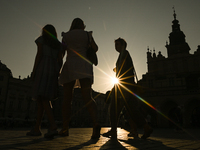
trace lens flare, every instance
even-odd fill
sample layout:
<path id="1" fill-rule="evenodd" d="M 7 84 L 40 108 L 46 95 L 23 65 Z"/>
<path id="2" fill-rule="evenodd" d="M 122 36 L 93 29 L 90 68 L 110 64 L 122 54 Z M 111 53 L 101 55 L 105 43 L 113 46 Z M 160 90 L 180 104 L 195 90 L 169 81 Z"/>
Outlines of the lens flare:
<path id="1" fill-rule="evenodd" d="M 114 85 L 119 83 L 119 82 L 118 78 L 115 77 L 111 79 L 112 84 Z"/>

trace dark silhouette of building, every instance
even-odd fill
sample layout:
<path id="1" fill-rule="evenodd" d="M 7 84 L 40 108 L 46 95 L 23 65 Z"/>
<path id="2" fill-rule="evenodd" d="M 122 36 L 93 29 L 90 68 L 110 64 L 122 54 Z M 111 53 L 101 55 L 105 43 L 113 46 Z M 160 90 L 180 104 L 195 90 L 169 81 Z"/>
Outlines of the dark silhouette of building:
<path id="1" fill-rule="evenodd" d="M 0 61 L 0 117 L 4 117 L 5 115 L 6 99 L 7 99 L 8 91 L 9 80 L 12 76 L 11 70 L 7 68 L 7 66 Z"/>
<path id="2" fill-rule="evenodd" d="M 19 76 L 19 78 L 14 78 L 10 69 L 6 67 L 6 65 L 0 62 L 0 127 L 6 120 L 7 122 L 14 121 L 16 126 L 28 126 L 33 125 L 34 119 L 35 121 L 37 107 L 35 102 L 31 99 L 31 86 L 32 82 L 29 76 L 23 79 Z M 91 120 L 82 98 L 81 92 L 79 88 L 74 88 L 74 95 L 72 103 L 72 108 L 71 127 L 87 127 L 91 126 L 92 121 Z M 105 94 L 92 91 L 93 96 L 97 104 L 99 121 L 102 125 L 109 126 L 108 111 L 108 105 L 104 103 Z M 62 115 L 61 110 L 63 95 L 63 90 L 61 85 L 59 88 L 59 95 L 58 100 L 52 101 L 54 114 L 57 124 L 62 124 Z M 43 125 L 47 124 L 47 119 L 45 116 L 43 120 Z"/>
<path id="3" fill-rule="evenodd" d="M 151 119 L 154 126 L 165 127 L 174 127 L 174 124 L 166 118 L 166 117 L 170 118 L 173 122 L 177 123 L 186 127 L 195 126 L 200 126 L 200 45 L 194 54 L 189 54 L 190 48 L 185 38 L 185 34 L 181 31 L 179 21 L 177 20 L 175 10 L 174 13 L 174 19 L 172 22 L 172 31 L 169 35 L 169 42 L 166 43 L 167 53 L 168 57 L 165 58 L 159 51 L 157 56 L 154 49 L 152 53 L 152 51 L 147 48 L 147 64 L 148 72 L 142 76 L 142 79 L 137 83 L 143 87 L 145 92 L 142 95 L 143 98 L 151 104 L 158 110 L 163 113 L 165 117 L 148 106 L 144 104 L 147 114 L 151 114 Z"/>

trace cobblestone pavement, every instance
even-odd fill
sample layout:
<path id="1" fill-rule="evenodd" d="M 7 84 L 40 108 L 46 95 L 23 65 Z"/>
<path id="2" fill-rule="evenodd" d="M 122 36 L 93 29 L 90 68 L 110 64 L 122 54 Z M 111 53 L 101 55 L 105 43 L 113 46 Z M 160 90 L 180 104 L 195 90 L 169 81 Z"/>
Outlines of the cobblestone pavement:
<path id="1" fill-rule="evenodd" d="M 29 149 L 33 149 L 68 150 L 74 150 L 78 149 L 91 150 L 103 150 L 107 149 L 112 150 L 124 150 L 128 149 L 133 150 L 200 150 L 200 129 L 187 129 L 187 131 L 179 133 L 176 132 L 172 129 L 155 129 L 151 137 L 146 140 L 140 139 L 134 139 L 127 136 L 128 132 L 126 130 L 118 128 L 118 140 L 112 140 L 108 138 L 101 136 L 99 140 L 92 140 L 90 139 L 92 132 L 92 128 L 71 128 L 69 132 L 70 136 L 66 137 L 61 137 L 57 136 L 52 139 L 46 139 L 42 136 L 38 137 L 32 137 L 26 136 L 26 132 L 30 130 L 26 129 L 1 130 L 0 131 L 0 149 L 2 150 L 6 149 L 13 150 L 20 149 L 18 150 Z M 104 133 L 111 128 L 102 128 L 101 133 Z M 139 136 L 143 135 L 142 134 L 142 130 L 139 130 Z M 43 135 L 47 130 L 42 130 Z"/>

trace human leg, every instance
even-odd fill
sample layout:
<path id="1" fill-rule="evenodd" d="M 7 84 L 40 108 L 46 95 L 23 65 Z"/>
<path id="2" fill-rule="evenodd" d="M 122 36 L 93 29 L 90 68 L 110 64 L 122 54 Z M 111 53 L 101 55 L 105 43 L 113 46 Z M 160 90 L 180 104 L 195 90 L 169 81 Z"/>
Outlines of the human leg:
<path id="1" fill-rule="evenodd" d="M 144 133 L 142 137 L 140 137 L 144 139 L 148 138 L 153 131 L 153 130 L 148 124 L 145 118 L 142 114 L 139 109 L 138 103 L 138 99 L 137 101 L 136 97 L 134 97 L 131 95 L 127 96 L 129 97 L 128 101 L 125 102 L 125 106 L 130 116 L 132 121 L 137 125 L 135 126 L 142 126 L 144 130 Z"/>
<path id="2" fill-rule="evenodd" d="M 61 135 L 66 136 L 68 135 L 68 131 L 69 125 L 71 114 L 71 105 L 73 93 L 73 89 L 75 82 L 76 81 L 73 81 L 69 83 L 65 83 L 63 86 L 63 93 L 64 91 L 63 96 L 62 111 L 63 125 L 62 130 L 58 133 Z"/>
<path id="3" fill-rule="evenodd" d="M 137 138 L 138 137 L 137 126 L 136 124 L 132 119 L 128 113 L 126 109 L 125 108 L 125 112 L 124 115 L 130 126 L 130 134 L 129 132 L 128 136 L 131 137 Z"/>
<path id="4" fill-rule="evenodd" d="M 45 112 L 49 121 L 50 126 L 49 127 L 48 132 L 43 136 L 46 138 L 51 138 L 58 134 L 57 127 L 57 126 L 54 119 L 52 108 L 51 101 L 48 100 L 50 99 L 48 99 L 44 97 L 43 96 L 43 100 L 42 101 Z"/>
<path id="5" fill-rule="evenodd" d="M 56 125 L 52 110 L 52 108 L 51 101 L 48 100 L 44 98 L 44 100 L 42 101 L 44 109 L 50 124 L 49 130 L 56 130 L 57 129 L 57 125 Z"/>
<path id="6" fill-rule="evenodd" d="M 34 126 L 35 131 L 40 131 L 41 127 L 41 123 L 44 113 L 44 107 L 42 102 L 41 99 L 39 99 L 36 101 L 37 105 L 37 110 L 36 121 L 35 128 Z"/>
<path id="7" fill-rule="evenodd" d="M 79 79 L 81 86 L 81 91 L 83 98 L 84 101 L 91 116 L 93 122 L 93 126 L 96 126 L 94 125 L 98 124 L 97 117 L 97 107 L 96 103 L 92 97 L 91 92 L 92 92 L 90 79 L 86 78 L 82 79 Z"/>
<path id="8" fill-rule="evenodd" d="M 27 132 L 27 134 L 25 135 L 32 136 L 37 136 L 41 135 L 41 123 L 44 113 L 44 109 L 43 104 L 41 100 L 42 99 L 37 99 L 39 100 L 36 100 L 37 107 L 36 122 L 36 123 L 34 127 L 31 131 Z"/>
<path id="9" fill-rule="evenodd" d="M 99 138 L 100 134 L 100 127 L 98 122 L 97 111 L 97 107 L 96 103 L 92 97 L 92 95 L 91 82 L 89 78 L 85 78 L 83 79 L 79 79 L 81 87 L 81 91 L 83 98 L 84 101 L 86 105 L 93 122 L 93 133 L 92 138 Z"/>
<path id="10" fill-rule="evenodd" d="M 124 106 L 124 103 L 123 105 L 122 101 L 117 94 L 119 94 L 116 89 L 116 87 L 112 90 L 116 90 L 112 92 L 115 93 L 112 96 L 111 102 L 109 108 L 110 121 L 111 125 L 111 130 L 106 133 L 103 134 L 103 136 L 110 137 L 111 135 L 111 138 L 117 138 L 117 129 L 119 118 L 119 116 Z"/>

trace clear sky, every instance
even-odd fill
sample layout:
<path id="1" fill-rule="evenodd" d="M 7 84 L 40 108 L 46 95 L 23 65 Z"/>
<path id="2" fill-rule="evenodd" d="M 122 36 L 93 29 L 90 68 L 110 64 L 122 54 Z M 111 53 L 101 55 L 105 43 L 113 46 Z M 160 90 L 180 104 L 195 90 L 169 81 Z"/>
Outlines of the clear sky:
<path id="1" fill-rule="evenodd" d="M 169 35 L 172 30 L 173 12 L 172 8 L 174 5 L 177 16 L 177 20 L 179 20 L 181 30 L 186 34 L 186 41 L 189 45 L 191 49 L 190 53 L 193 54 L 200 42 L 200 0 L 0 0 L 0 16 L 1 20 L 0 29 L 0 59 L 2 63 L 6 64 L 9 69 L 11 69 L 13 76 L 17 78 L 20 75 L 22 79 L 27 77 L 31 73 L 35 57 L 37 50 L 34 41 L 41 33 L 41 28 L 47 24 L 51 24 L 55 26 L 58 35 L 58 39 L 61 40 L 61 32 L 65 32 L 69 30 L 72 20 L 77 17 L 83 19 L 86 25 L 86 31 L 93 31 L 94 38 L 99 47 L 98 55 L 99 63 L 98 67 L 94 67 L 94 76 L 95 74 L 93 89 L 96 91 L 104 93 L 112 88 L 109 76 L 114 76 L 113 70 L 118 55 L 114 47 L 114 40 L 120 37 L 125 39 L 128 44 L 127 49 L 130 53 L 132 57 L 139 80 L 147 71 L 147 63 L 146 54 L 148 45 L 152 51 L 154 47 L 157 55 L 160 50 L 164 56 L 167 57 L 165 45 Z"/>

